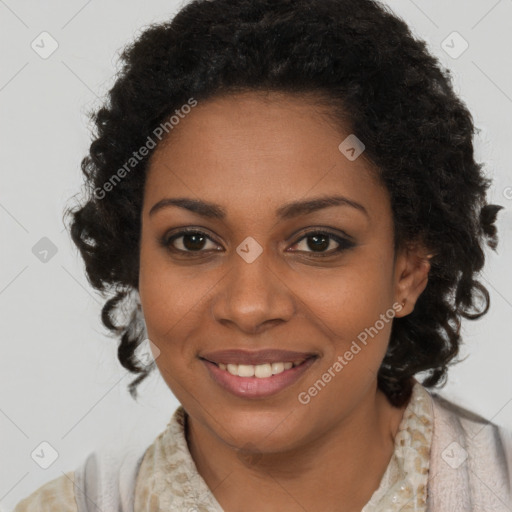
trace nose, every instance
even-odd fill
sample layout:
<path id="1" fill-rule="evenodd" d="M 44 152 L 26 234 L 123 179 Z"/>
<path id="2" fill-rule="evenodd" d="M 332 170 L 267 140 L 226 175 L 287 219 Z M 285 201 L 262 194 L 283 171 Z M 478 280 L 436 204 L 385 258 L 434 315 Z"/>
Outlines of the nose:
<path id="1" fill-rule="evenodd" d="M 271 267 L 271 262 L 264 251 L 255 261 L 249 263 L 237 254 L 234 254 L 230 269 L 225 277 L 219 284 L 217 288 L 217 293 L 212 302 L 212 313 L 215 320 L 226 326 L 235 327 L 247 334 L 254 334 L 259 333 L 270 327 L 290 320 L 295 312 L 296 298 L 291 290 L 284 280 L 284 276 L 279 274 L 277 269 Z"/>

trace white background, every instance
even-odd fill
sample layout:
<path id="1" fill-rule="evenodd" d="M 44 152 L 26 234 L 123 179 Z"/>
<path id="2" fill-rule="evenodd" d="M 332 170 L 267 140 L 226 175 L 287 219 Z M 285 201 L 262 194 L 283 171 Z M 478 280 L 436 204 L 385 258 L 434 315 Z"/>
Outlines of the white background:
<path id="1" fill-rule="evenodd" d="M 1 65 L 0 70 L 0 237 L 0 334 L 2 353 L 0 360 L 0 508 L 7 510 L 44 483 L 78 466 L 89 452 L 115 440 L 132 438 L 148 444 L 164 429 L 178 403 L 156 371 L 139 388 L 139 404 L 131 400 L 126 385 L 135 378 L 121 367 L 116 358 L 117 342 L 107 335 L 98 318 L 103 299 L 87 284 L 82 263 L 62 223 L 62 212 L 83 183 L 79 163 L 87 152 L 90 139 L 87 112 L 98 106 L 112 83 L 119 50 L 147 24 L 169 19 L 181 5 L 171 0 L 136 1 L 60 0 L 45 1 L 0 0 Z M 492 308 L 483 320 L 464 323 L 466 361 L 453 368 L 442 394 L 503 426 L 512 427 L 512 341 L 510 333 L 512 310 L 512 187 L 511 127 L 512 107 L 512 0 L 488 1 L 401 0 L 388 3 L 453 73 L 456 90 L 470 108 L 480 132 L 475 142 L 477 155 L 494 179 L 490 200 L 506 207 L 499 214 L 500 243 L 497 254 L 488 249 L 488 263 L 482 278 L 490 291 Z M 60 457 L 47 470 L 39 468 L 29 454 L 44 440 L 56 449 Z M 42 59 L 30 46 L 43 30 L 49 32 L 60 46 L 48 59 Z M 457 59 L 444 52 L 440 44 L 455 30 L 470 44 Z M 32 254 L 32 248 L 43 237 L 48 237 L 58 249 L 56 255 L 44 264 Z"/>

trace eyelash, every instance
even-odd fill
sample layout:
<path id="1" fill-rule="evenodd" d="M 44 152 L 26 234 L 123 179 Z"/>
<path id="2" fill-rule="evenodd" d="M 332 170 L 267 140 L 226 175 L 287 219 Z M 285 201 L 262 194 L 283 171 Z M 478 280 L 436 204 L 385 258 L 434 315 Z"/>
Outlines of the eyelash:
<path id="1" fill-rule="evenodd" d="M 331 256 L 342 252 L 355 246 L 355 244 L 350 240 L 330 232 L 330 231 L 317 229 L 319 230 L 311 230 L 306 232 L 294 243 L 291 245 L 296 245 L 303 240 L 316 235 L 324 235 L 338 243 L 338 247 L 332 250 L 326 252 L 304 251 L 293 251 L 296 252 L 304 252 L 312 254 L 319 258 Z M 170 236 L 165 235 L 161 240 L 161 245 L 166 249 L 170 251 L 185 254 L 199 254 L 207 251 L 202 250 L 194 251 L 178 249 L 172 246 L 172 242 L 189 234 L 202 235 L 210 241 L 216 243 L 213 239 L 204 232 L 197 229 L 185 229 Z"/>

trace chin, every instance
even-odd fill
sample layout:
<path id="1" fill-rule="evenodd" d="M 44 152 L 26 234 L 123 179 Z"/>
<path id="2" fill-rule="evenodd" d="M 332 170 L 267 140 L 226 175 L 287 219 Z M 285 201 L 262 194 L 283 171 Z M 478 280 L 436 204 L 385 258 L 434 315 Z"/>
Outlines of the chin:
<path id="1" fill-rule="evenodd" d="M 305 418 L 299 418 L 293 413 L 293 409 L 285 410 L 263 411 L 255 407 L 253 410 L 235 411 L 225 414 L 215 422 L 211 426 L 223 440 L 233 448 L 239 450 L 245 450 L 266 453 L 276 453 L 286 451 L 293 448 L 305 434 L 303 430 L 305 425 Z"/>

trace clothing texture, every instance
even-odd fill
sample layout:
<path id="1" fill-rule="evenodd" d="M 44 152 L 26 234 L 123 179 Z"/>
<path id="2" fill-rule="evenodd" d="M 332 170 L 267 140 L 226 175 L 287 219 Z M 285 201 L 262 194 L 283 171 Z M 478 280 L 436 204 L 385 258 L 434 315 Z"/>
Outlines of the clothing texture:
<path id="1" fill-rule="evenodd" d="M 412 395 L 399 426 L 393 454 L 379 485 L 361 512 L 512 512 L 512 434 L 426 390 L 421 384 L 415 382 Z M 87 512 L 100 510 L 104 512 L 223 512 L 222 508 L 198 472 L 187 445 L 186 436 L 187 413 L 180 405 L 164 430 L 148 448 L 132 447 L 128 451 L 122 446 L 107 452 L 92 453 L 76 470 L 47 483 L 18 504 L 13 512 Z"/>

